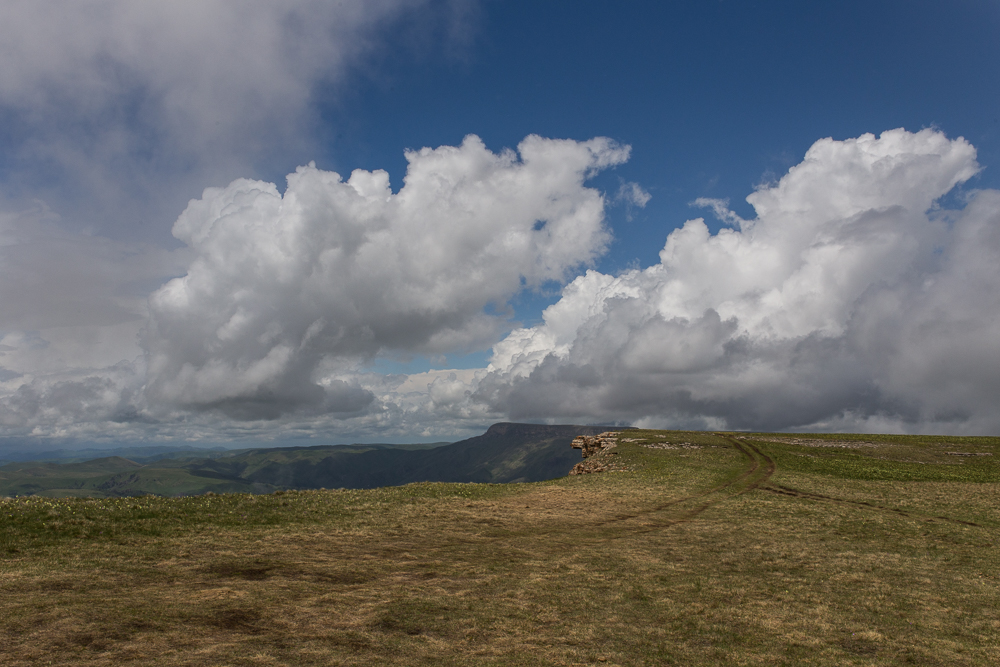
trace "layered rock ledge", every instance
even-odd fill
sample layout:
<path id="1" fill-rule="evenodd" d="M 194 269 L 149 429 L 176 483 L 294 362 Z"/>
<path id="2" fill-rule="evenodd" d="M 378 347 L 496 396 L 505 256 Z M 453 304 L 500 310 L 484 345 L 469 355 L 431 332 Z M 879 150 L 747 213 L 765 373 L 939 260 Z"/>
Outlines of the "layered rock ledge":
<path id="1" fill-rule="evenodd" d="M 575 475 L 602 472 L 611 469 L 611 462 L 609 458 L 616 455 L 616 452 L 609 451 L 617 446 L 620 432 L 606 432 L 593 436 L 581 435 L 573 439 L 571 446 L 576 449 L 581 449 L 584 461 L 575 465 L 568 475 Z"/>

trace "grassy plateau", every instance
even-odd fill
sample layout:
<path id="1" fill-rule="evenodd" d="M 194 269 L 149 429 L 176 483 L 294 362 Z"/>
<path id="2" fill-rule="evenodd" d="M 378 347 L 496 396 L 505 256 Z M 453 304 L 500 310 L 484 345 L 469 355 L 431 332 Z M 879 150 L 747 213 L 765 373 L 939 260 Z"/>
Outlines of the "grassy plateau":
<path id="1" fill-rule="evenodd" d="M 618 446 L 600 454 L 607 471 L 526 484 L 419 483 L 369 490 L 301 490 L 262 495 L 240 493 L 183 497 L 77 498 L 25 497 L 0 500 L 0 665 L 35 665 L 998 665 L 1000 657 L 1000 438 L 696 433 L 634 430 L 622 432 Z"/>

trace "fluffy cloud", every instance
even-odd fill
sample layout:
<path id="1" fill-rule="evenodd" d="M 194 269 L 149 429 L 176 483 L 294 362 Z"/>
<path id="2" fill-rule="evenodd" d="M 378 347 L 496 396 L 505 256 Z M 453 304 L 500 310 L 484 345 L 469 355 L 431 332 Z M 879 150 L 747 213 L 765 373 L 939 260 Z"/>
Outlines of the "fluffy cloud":
<path id="1" fill-rule="evenodd" d="M 308 166 L 290 175 L 284 194 L 273 184 L 247 180 L 208 190 L 179 217 L 173 231 L 187 248 L 170 256 L 134 249 L 133 261 L 168 268 L 187 256 L 182 275 L 152 293 L 146 320 L 131 291 L 103 300 L 85 291 L 79 296 L 116 331 L 49 321 L 40 335 L 8 330 L 0 341 L 0 421 L 6 434 L 123 440 L 167 438 L 286 442 L 317 435 L 347 440 L 442 439 L 471 435 L 497 420 L 628 421 L 642 425 L 718 428 L 939 431 L 994 434 L 1000 427 L 995 406 L 1000 384 L 1000 191 L 958 192 L 959 210 L 940 209 L 939 199 L 979 171 L 973 146 L 937 132 L 896 130 L 844 141 L 822 140 L 784 178 L 749 195 L 757 216 L 743 220 L 719 200 L 698 200 L 726 224 L 714 235 L 699 218 L 670 233 L 656 265 L 615 275 L 578 270 L 601 254 L 609 238 L 603 223 L 604 197 L 584 184 L 595 171 L 624 161 L 629 151 L 603 139 L 581 142 L 528 138 L 513 152 L 491 153 L 473 136 L 459 146 L 411 152 L 404 186 L 394 193 L 384 172 L 355 171 L 348 179 Z M 503 333 L 507 300 L 523 288 L 574 277 L 537 326 L 515 330 L 495 344 L 489 368 L 395 375 L 372 372 L 366 362 L 384 355 L 437 354 L 488 347 Z M 20 224 L 0 228 L 0 244 L 29 246 Z M 81 248 L 97 257 L 126 250 L 97 241 Z M 144 322 L 141 349 L 127 339 Z M 65 272 L 80 271 L 67 253 Z M 114 349 L 128 351 L 117 364 Z"/>
<path id="2" fill-rule="evenodd" d="M 189 197 L 209 183 L 225 183 L 264 164 L 292 164 L 304 158 L 318 132 L 315 103 L 318 89 L 334 90 L 354 62 L 381 50 L 380 31 L 403 22 L 431 32 L 441 22 L 454 26 L 451 32 L 462 33 L 463 1 L 443 3 L 432 0 L 175 0 L 171 2 L 137 2 L 130 0 L 8 0 L 0 8 L 0 113 L 4 118 L 0 139 L 5 151 L 2 169 L 7 192 L 44 198 L 59 212 L 74 212 L 76 226 L 113 234 L 130 233 L 154 223 L 146 234 L 161 232 Z"/>
<path id="3" fill-rule="evenodd" d="M 949 140 L 941 132 L 895 130 L 844 141 L 820 140 L 779 183 L 759 189 L 747 198 L 758 216 L 743 221 L 718 200 L 699 200 L 730 226 L 712 235 L 702 219 L 691 220 L 668 236 L 657 265 L 612 276 L 591 270 L 568 285 L 538 327 L 516 330 L 495 347 L 491 365 L 473 397 L 516 419 L 632 419 L 644 424 L 766 429 L 801 428 L 885 428 L 991 432 L 1000 428 L 994 402 L 1000 388 L 1000 279 L 1000 192 L 978 191 L 962 211 L 938 211 L 934 202 L 978 171 L 974 148 L 963 139 Z"/>
<path id="4" fill-rule="evenodd" d="M 29 433 L 42 424 L 50 434 L 81 429 L 100 434 L 102 422 L 135 412 L 134 404 L 142 384 L 142 352 L 137 336 L 148 318 L 147 301 L 150 288 L 163 283 L 163 277 L 182 273 L 190 259 L 184 251 L 169 251 L 146 244 L 115 241 L 103 237 L 74 235 L 60 228 L 57 217 L 43 206 L 39 205 L 16 214 L 0 214 L 0 422 L 4 435 Z M 115 432 L 119 427 L 113 422 L 103 429 L 105 435 Z"/>
<path id="5" fill-rule="evenodd" d="M 475 0 L 185 0 L 155 3 L 124 0 L 11 0 L 0 5 L 0 155 L 0 419 L 4 434 L 139 438 L 162 433 L 179 437 L 227 437 L 226 425 L 205 423 L 182 413 L 167 416 L 173 426 L 146 427 L 145 358 L 138 337 L 148 318 L 148 295 L 167 280 L 185 273 L 191 257 L 168 236 L 169 224 L 204 185 L 226 183 L 238 176 L 299 164 L 315 154 L 316 139 L 331 129 L 318 123 L 318 105 L 335 98 L 359 61 L 371 66 L 388 49 L 413 49 L 423 37 L 438 48 L 463 43 L 470 31 Z"/>
<path id="6" fill-rule="evenodd" d="M 603 224 L 604 197 L 583 183 L 593 172 L 626 161 L 629 150 L 603 138 L 584 142 L 527 137 L 514 151 L 493 154 L 473 135 L 461 145 L 409 152 L 405 186 L 393 194 L 386 172 L 355 170 L 347 180 L 309 165 L 290 175 L 283 196 L 273 184 L 241 179 L 224 188 L 210 188 L 187 208 L 174 225 L 174 234 L 197 254 L 186 275 L 167 283 L 150 297 L 151 316 L 145 342 L 148 363 L 145 395 L 152 405 L 221 410 L 238 419 L 273 418 L 294 409 L 357 415 L 375 401 L 375 394 L 352 379 L 360 364 L 386 352 L 437 353 L 484 348 L 497 340 L 506 321 L 483 310 L 504 311 L 507 300 L 524 288 L 564 279 L 569 271 L 601 254 L 609 238 Z M 429 388 L 433 403 L 451 404 L 450 390 L 443 381 Z"/>

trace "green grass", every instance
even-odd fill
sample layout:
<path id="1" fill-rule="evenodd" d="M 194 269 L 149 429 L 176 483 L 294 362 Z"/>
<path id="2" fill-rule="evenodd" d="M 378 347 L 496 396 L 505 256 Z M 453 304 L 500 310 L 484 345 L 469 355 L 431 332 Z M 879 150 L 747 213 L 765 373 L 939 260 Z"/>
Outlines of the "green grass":
<path id="1" fill-rule="evenodd" d="M 825 475 L 846 480 L 928 482 L 946 481 L 984 483 L 996 481 L 1000 475 L 1000 469 L 993 458 L 966 461 L 956 460 L 942 463 L 884 460 L 873 459 L 870 454 L 859 452 L 815 453 L 811 452 L 789 451 L 775 457 L 782 470 L 800 472 L 812 475 Z"/>
<path id="2" fill-rule="evenodd" d="M 0 663 L 7 665 L 439 665 L 991 665 L 1000 663 L 1000 484 L 998 439 L 922 439 L 876 436 L 794 436 L 631 431 L 608 458 L 616 471 L 530 484 L 418 484 L 366 491 L 320 490 L 263 495 L 233 494 L 172 498 L 19 498 L 0 501 Z"/>

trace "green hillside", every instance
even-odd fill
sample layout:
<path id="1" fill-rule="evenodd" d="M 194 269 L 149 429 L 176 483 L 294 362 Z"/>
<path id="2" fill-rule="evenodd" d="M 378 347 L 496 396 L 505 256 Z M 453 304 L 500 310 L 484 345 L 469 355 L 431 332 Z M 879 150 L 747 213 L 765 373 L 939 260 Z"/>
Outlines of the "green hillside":
<path id="1" fill-rule="evenodd" d="M 605 427 L 496 424 L 481 436 L 442 446 L 412 445 L 369 445 L 290 447 L 240 450 L 204 457 L 173 456 L 142 463 L 116 457 L 77 463 L 16 463 L 0 467 L 0 496 L 43 495 L 53 497 L 122 497 L 148 495 L 174 496 L 213 493 L 268 493 L 276 490 L 334 488 L 373 488 L 423 481 L 508 483 L 545 480 L 565 475 L 580 458 L 569 446 L 574 435 L 598 433 Z"/>
<path id="2" fill-rule="evenodd" d="M 95 496 L 102 497 L 106 494 L 99 490 L 102 485 L 117 477 L 133 475 L 143 468 L 142 464 L 120 457 L 108 457 L 83 462 L 62 464 L 49 462 L 43 463 L 34 462 L 14 463 L 0 467 L 0 495 L 33 495 L 37 494 L 61 496 Z"/>

